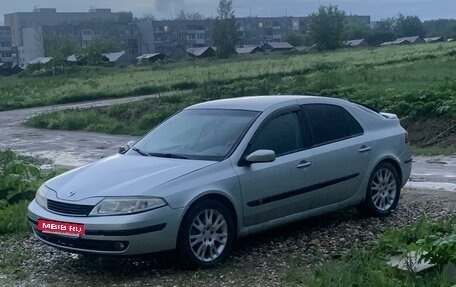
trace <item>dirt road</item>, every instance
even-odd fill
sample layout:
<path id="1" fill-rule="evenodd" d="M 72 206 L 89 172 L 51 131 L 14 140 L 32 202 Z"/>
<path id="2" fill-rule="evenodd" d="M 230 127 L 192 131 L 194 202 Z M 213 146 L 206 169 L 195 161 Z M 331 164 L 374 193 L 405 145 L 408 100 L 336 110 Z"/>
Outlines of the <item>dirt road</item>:
<path id="1" fill-rule="evenodd" d="M 156 95 L 145 96 L 111 100 L 106 100 L 82 103 L 52 106 L 0 112 L 0 149 L 9 148 L 18 152 L 49 159 L 56 165 L 72 168 L 116 153 L 119 147 L 124 145 L 129 141 L 138 139 L 138 137 L 118 135 L 113 135 L 75 131 L 60 131 L 29 128 L 24 125 L 26 119 L 35 115 L 57 110 L 109 106 L 115 104 L 135 101 L 158 96 Z M 456 192 L 456 155 L 448 157 L 415 157 L 414 160 L 411 180 L 406 187 L 413 189 L 425 189 L 449 191 Z"/>

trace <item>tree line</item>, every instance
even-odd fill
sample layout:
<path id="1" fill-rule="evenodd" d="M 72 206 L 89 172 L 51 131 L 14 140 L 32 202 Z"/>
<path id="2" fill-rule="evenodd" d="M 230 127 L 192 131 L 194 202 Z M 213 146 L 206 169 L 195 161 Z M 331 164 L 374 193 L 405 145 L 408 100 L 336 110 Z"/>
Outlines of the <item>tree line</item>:
<path id="1" fill-rule="evenodd" d="M 372 27 L 365 23 L 347 18 L 344 11 L 333 5 L 326 6 L 322 5 L 318 10 L 310 15 L 306 26 L 299 31 L 294 31 L 290 32 L 286 35 L 284 40 L 295 46 L 299 46 L 303 45 L 314 46 L 320 50 L 329 50 L 343 47 L 344 40 L 365 39 L 369 44 L 377 45 L 400 37 L 417 36 L 441 36 L 447 38 L 456 38 L 456 20 L 452 19 L 446 19 L 434 20 L 422 22 L 418 16 L 405 16 L 401 14 L 397 16 L 381 20 L 375 23 Z M 218 56 L 223 58 L 235 53 L 233 52 L 238 42 L 238 31 L 232 6 L 232 0 L 220 0 L 218 12 L 219 16 L 216 18 L 214 30 L 214 45 L 222 48 L 217 50 Z"/>

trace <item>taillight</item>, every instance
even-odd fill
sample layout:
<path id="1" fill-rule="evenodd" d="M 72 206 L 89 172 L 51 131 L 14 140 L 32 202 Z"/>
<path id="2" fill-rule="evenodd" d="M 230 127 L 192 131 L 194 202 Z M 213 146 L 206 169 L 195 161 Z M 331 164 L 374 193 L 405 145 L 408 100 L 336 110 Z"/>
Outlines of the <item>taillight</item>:
<path id="1" fill-rule="evenodd" d="M 405 131 L 405 144 L 409 144 L 410 142 L 409 136 L 407 131 L 406 133 Z"/>

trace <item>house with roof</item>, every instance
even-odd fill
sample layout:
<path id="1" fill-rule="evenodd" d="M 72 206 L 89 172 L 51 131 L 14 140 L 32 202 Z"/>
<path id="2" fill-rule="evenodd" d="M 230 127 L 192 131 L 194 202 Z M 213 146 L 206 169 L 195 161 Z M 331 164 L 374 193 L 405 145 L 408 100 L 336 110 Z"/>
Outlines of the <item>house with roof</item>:
<path id="1" fill-rule="evenodd" d="M 185 59 L 189 59 L 190 57 L 185 48 L 179 44 L 170 44 L 166 45 L 163 45 L 155 51 L 158 53 L 164 54 L 167 58 L 172 59 L 176 59 L 180 60 Z"/>
<path id="2" fill-rule="evenodd" d="M 424 40 L 426 43 L 430 43 L 443 42 L 444 40 L 444 38 L 440 36 L 438 37 L 432 37 L 424 38 Z"/>
<path id="3" fill-rule="evenodd" d="M 198 58 L 204 58 L 211 57 L 215 56 L 216 51 L 214 48 L 210 47 L 198 47 L 194 48 L 190 48 L 186 49 L 186 51 L 191 57 Z"/>
<path id="4" fill-rule="evenodd" d="M 393 42 L 394 45 L 404 45 L 413 44 L 424 43 L 425 41 L 419 36 L 413 36 L 411 37 L 406 37 L 398 38 L 394 41 Z"/>
<path id="5" fill-rule="evenodd" d="M 66 60 L 68 62 L 72 64 L 76 64 L 81 65 L 87 64 L 87 55 L 79 54 L 73 54 L 69 56 L 68 56 Z"/>
<path id="6" fill-rule="evenodd" d="M 406 37 L 398 38 L 396 40 L 382 43 L 380 46 L 399 45 L 407 45 L 414 44 L 425 43 L 424 39 L 419 36 L 414 36 L 410 37 Z"/>
<path id="7" fill-rule="evenodd" d="M 259 52 L 263 52 L 262 48 L 256 45 L 246 45 L 236 48 L 236 53 L 239 54 L 253 54 Z"/>
<path id="8" fill-rule="evenodd" d="M 161 53 L 151 53 L 147 54 L 144 54 L 136 58 L 138 62 L 138 63 L 143 64 L 149 63 L 153 63 L 159 60 L 163 60 L 167 58 L 166 55 L 165 55 Z"/>
<path id="9" fill-rule="evenodd" d="M 364 47 L 368 46 L 368 42 L 364 39 L 356 39 L 354 40 L 348 40 L 344 42 L 344 44 L 350 47 L 358 48 L 359 47 Z"/>
<path id="10" fill-rule="evenodd" d="M 0 62 L 0 76 L 10 76 L 16 74 L 17 74 L 23 71 L 24 70 L 17 65 L 11 65 L 11 63 L 6 63 Z"/>
<path id="11" fill-rule="evenodd" d="M 128 64 L 131 62 L 127 55 L 127 53 L 123 50 L 119 52 L 103 53 L 102 55 L 105 61 L 112 64 L 117 65 L 121 65 Z"/>
<path id="12" fill-rule="evenodd" d="M 44 64 L 42 65 L 49 63 L 54 58 L 50 57 L 40 57 L 36 58 L 28 62 L 28 65 L 40 64 Z"/>
<path id="13" fill-rule="evenodd" d="M 293 48 L 293 51 L 298 52 L 307 52 L 313 49 L 312 48 L 311 46 L 297 46 Z"/>
<path id="14" fill-rule="evenodd" d="M 264 44 L 263 43 L 262 49 L 267 52 L 286 51 L 290 51 L 295 47 L 293 46 L 287 42 L 268 42 Z"/>

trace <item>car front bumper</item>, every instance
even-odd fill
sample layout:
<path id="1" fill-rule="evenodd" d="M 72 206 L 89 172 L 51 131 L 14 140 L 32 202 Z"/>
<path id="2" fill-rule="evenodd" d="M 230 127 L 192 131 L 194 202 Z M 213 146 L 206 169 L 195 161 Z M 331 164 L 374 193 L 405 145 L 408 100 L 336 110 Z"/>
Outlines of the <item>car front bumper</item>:
<path id="1" fill-rule="evenodd" d="M 42 241 L 47 244 L 63 250 L 78 253 L 90 253 L 120 255 L 129 255 L 151 253 L 174 249 L 176 244 L 180 220 L 182 215 L 183 209 L 174 209 L 168 206 L 163 207 L 149 211 L 130 215 L 106 216 L 70 216 L 57 214 L 49 211 L 40 206 L 33 199 L 28 208 L 28 219 L 35 235 Z M 85 234 L 77 237 L 51 233 L 44 233 L 37 230 L 37 223 L 39 219 L 70 223 L 84 224 L 85 228 Z"/>

